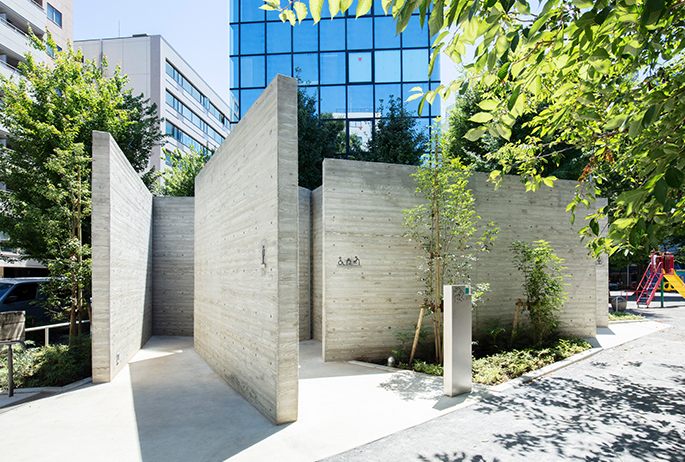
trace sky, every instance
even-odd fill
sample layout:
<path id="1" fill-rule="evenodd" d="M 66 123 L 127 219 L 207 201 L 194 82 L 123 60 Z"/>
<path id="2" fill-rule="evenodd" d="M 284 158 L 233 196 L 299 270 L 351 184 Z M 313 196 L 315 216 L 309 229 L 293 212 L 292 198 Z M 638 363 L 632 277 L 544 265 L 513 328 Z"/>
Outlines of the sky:
<path id="1" fill-rule="evenodd" d="M 227 104 L 229 101 L 228 0 L 204 0 L 192 2 L 187 0 L 118 0 L 114 2 L 99 2 L 91 0 L 74 0 L 74 40 L 96 39 L 118 37 L 129 37 L 134 34 L 162 35 L 167 41 Z"/>

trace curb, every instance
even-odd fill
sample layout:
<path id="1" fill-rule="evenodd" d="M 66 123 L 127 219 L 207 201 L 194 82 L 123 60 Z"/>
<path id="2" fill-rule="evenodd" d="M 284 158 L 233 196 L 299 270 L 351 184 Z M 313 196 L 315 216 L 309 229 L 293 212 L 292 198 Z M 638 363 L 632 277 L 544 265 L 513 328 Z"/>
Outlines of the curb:
<path id="1" fill-rule="evenodd" d="M 58 394 L 69 391 L 76 388 L 86 384 L 92 382 L 92 377 L 88 377 L 61 387 L 46 387 L 24 388 L 14 388 L 14 394 L 33 393 L 37 393 L 44 392 L 49 393 Z M 7 395 L 9 391 L 4 390 L 0 392 L 0 395 Z"/>

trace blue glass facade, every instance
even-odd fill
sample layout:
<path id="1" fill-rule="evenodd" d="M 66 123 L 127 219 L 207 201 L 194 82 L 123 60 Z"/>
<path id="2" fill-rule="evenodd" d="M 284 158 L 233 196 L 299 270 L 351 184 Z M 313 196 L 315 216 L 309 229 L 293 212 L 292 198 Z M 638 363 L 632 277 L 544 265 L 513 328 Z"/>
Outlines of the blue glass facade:
<path id="1" fill-rule="evenodd" d="M 434 88 L 439 80 L 440 73 L 437 62 L 431 83 L 428 76 L 430 53 L 430 40 L 427 29 L 421 30 L 418 16 L 411 19 L 406 31 L 396 36 L 394 22 L 391 16 L 385 16 L 379 0 L 375 0 L 373 9 L 365 16 L 355 19 L 354 6 L 347 16 L 337 16 L 331 20 L 325 4 L 322 13 L 323 18 L 317 25 L 310 19 L 294 27 L 280 21 L 278 13 L 261 11 L 262 0 L 230 0 L 231 44 L 231 90 L 239 100 L 241 113 L 246 113 L 268 83 L 278 74 L 293 76 L 298 75 L 310 94 L 317 98 L 322 118 L 345 119 L 349 137 L 364 132 L 367 137 L 376 119 L 380 114 L 380 105 L 391 96 L 407 99 L 413 87 Z M 441 115 L 438 99 L 433 106 L 425 105 L 419 125 L 429 127 L 431 118 Z M 414 100 L 406 106 L 415 113 L 418 108 L 418 100 Z"/>

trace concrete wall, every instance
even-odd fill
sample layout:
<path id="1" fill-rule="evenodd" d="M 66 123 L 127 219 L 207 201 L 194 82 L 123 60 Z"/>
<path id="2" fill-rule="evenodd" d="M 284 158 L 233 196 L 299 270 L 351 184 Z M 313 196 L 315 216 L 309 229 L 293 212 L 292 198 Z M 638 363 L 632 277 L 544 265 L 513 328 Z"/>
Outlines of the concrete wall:
<path id="1" fill-rule="evenodd" d="M 93 314 L 92 324 L 93 382 L 110 382 L 152 335 L 152 196 L 142 182 L 110 135 L 103 132 L 93 132 L 92 195 L 92 256 Z"/>
<path id="2" fill-rule="evenodd" d="M 397 345 L 396 332 L 411 329 L 417 321 L 418 309 L 423 298 L 417 294 L 422 288 L 418 275 L 419 254 L 415 246 L 403 237 L 403 209 L 410 208 L 416 204 L 415 185 L 411 175 L 416 169 L 410 166 L 325 159 L 323 170 L 323 253 L 321 272 L 323 276 L 323 354 L 326 361 L 363 358 L 370 359 L 386 357 L 390 352 L 389 346 Z M 339 262 L 359 257 L 361 266 L 340 266 Z"/>
<path id="3" fill-rule="evenodd" d="M 311 227 L 310 220 L 310 190 L 300 187 L 299 190 L 299 227 L 298 231 L 299 235 L 298 251 L 299 267 L 298 281 L 299 291 L 299 341 L 311 339 L 311 328 L 310 317 L 311 305 L 310 300 L 311 296 L 310 283 L 310 231 Z"/>
<path id="4" fill-rule="evenodd" d="M 323 186 L 321 186 L 310 193 L 310 217 L 311 223 L 310 246 L 310 252 L 311 314 L 311 325 L 312 339 L 323 342 L 322 316 L 323 312 L 323 234 L 322 229 L 323 207 Z"/>
<path id="5" fill-rule="evenodd" d="M 416 323 L 424 286 L 418 279 L 419 250 L 403 236 L 403 209 L 414 207 L 420 199 L 414 195 L 415 184 L 411 176 L 416 167 L 325 159 L 322 190 L 312 192 L 312 297 L 314 337 L 322 339 L 324 360 L 375 359 L 386 357 L 397 344 L 395 332 L 412 329 Z M 493 252 L 481 255 L 473 270 L 474 283 L 489 282 L 492 289 L 473 313 L 474 331 L 482 330 L 489 318 L 499 317 L 503 326 L 511 325 L 516 299 L 523 296 L 521 275 L 514 269 L 509 244 L 516 239 L 530 241 L 545 239 L 565 261 L 569 299 L 561 314 L 561 328 L 564 333 L 582 336 L 594 336 L 597 320 L 599 292 L 606 294 L 606 288 L 597 274 L 595 261 L 589 258 L 576 232 L 584 223 L 581 210 L 572 227 L 565 209 L 573 193 L 575 182 L 559 181 L 554 188 L 527 193 L 517 177 L 505 177 L 501 188 L 495 191 L 493 185 L 486 182 L 488 175 L 476 173 L 470 181 L 477 211 L 484 223 L 496 221 L 501 230 Z M 338 266 L 338 259 L 357 256 L 362 266 Z M 319 311 L 322 318 L 322 333 L 317 333 Z"/>
<path id="6" fill-rule="evenodd" d="M 297 97 L 295 80 L 279 75 L 275 78 L 196 178 L 195 217 L 195 349 L 222 377 L 273 422 L 283 424 L 297 419 L 299 314 L 298 275 Z"/>
<path id="7" fill-rule="evenodd" d="M 152 329 L 153 335 L 193 336 L 194 276 L 194 197 L 154 197 L 153 202 L 153 306 Z"/>

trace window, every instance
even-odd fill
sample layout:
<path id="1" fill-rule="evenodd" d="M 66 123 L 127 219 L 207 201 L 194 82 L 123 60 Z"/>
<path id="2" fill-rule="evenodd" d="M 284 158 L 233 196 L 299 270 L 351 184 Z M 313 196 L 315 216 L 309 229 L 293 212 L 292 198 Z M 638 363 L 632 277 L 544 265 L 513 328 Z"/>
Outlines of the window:
<path id="1" fill-rule="evenodd" d="M 61 12 L 60 12 L 51 5 L 48 2 L 47 7 L 47 17 L 61 28 L 62 26 L 62 16 Z"/>
<path id="2" fill-rule="evenodd" d="M 318 53 L 310 53 L 306 54 L 293 54 L 293 65 L 296 72 L 299 68 L 299 77 L 304 85 L 314 85 L 318 84 Z"/>
<path id="3" fill-rule="evenodd" d="M 291 50 L 291 36 L 293 27 L 288 23 L 284 23 L 280 22 L 267 23 L 267 53 L 289 53 Z"/>
<path id="4" fill-rule="evenodd" d="M 414 116 L 418 113 L 418 109 L 421 99 L 419 98 L 406 102 L 409 97 L 418 92 L 410 90 L 416 87 L 420 87 L 424 93 L 428 91 L 428 84 L 423 82 L 419 83 L 405 84 L 403 86 L 403 101 L 406 101 L 405 106 L 408 111 Z M 423 105 L 423 110 L 420 116 L 429 116 L 429 108 L 430 104 L 427 103 Z"/>
<path id="5" fill-rule="evenodd" d="M 265 87 L 265 55 L 260 56 L 242 57 L 240 60 L 240 69 L 241 87 Z"/>
<path id="6" fill-rule="evenodd" d="M 400 84 L 387 84 L 383 85 L 375 85 L 375 94 L 376 106 L 375 104 L 376 113 L 380 113 L 381 99 L 383 107 L 387 109 L 389 105 L 390 98 L 401 98 L 401 88 Z"/>
<path id="7" fill-rule="evenodd" d="M 241 0 L 241 8 L 240 15 L 241 21 L 264 21 L 264 10 L 258 8 L 264 4 L 262 0 Z"/>
<path id="8" fill-rule="evenodd" d="M 346 83 L 345 57 L 347 57 L 344 52 L 337 53 L 320 53 L 321 82 L 323 84 L 342 84 Z"/>
<path id="9" fill-rule="evenodd" d="M 387 17 L 380 17 L 374 18 L 375 26 L 374 34 L 375 46 L 377 48 L 400 48 L 400 36 L 396 34 L 396 25 L 391 15 Z"/>
<path id="10" fill-rule="evenodd" d="M 424 81 L 428 80 L 428 49 L 418 49 L 416 50 L 402 50 L 402 56 L 403 60 L 402 69 L 403 79 L 405 82 L 410 81 Z"/>
<path id="11" fill-rule="evenodd" d="M 343 115 L 346 111 L 346 106 L 345 101 L 346 97 L 345 90 L 345 86 L 337 86 L 327 87 L 325 86 L 320 88 L 320 113 L 328 113 L 334 115 Z"/>
<path id="12" fill-rule="evenodd" d="M 250 108 L 259 97 L 263 91 L 262 89 L 256 89 L 252 90 L 241 90 L 240 95 L 241 101 L 240 99 L 241 118 L 248 112 Z"/>
<path id="13" fill-rule="evenodd" d="M 239 25 L 232 24 L 230 27 L 230 56 L 237 56 L 239 53 Z"/>
<path id="14" fill-rule="evenodd" d="M 291 62 L 291 57 L 290 53 L 285 55 L 267 55 L 267 82 L 271 82 L 277 74 L 292 75 Z M 288 27 L 292 27 L 289 24 L 288 22 Z"/>
<path id="15" fill-rule="evenodd" d="M 349 71 L 349 82 L 371 82 L 371 52 L 364 52 L 362 53 L 349 53 L 348 65 Z"/>
<path id="16" fill-rule="evenodd" d="M 190 148 L 191 147 L 195 149 L 198 153 L 206 155 L 210 153 L 209 149 L 208 149 L 196 140 L 191 137 L 174 125 L 167 121 L 166 124 L 166 133 L 184 145 Z"/>
<path id="17" fill-rule="evenodd" d="M 322 51 L 332 51 L 345 50 L 345 19 L 333 19 L 335 20 L 325 22 L 320 29 L 321 41 L 320 46 Z"/>
<path id="18" fill-rule="evenodd" d="M 365 118 L 373 115 L 373 87 L 370 85 L 363 85 L 359 86 L 348 86 L 348 117 L 353 118 Z"/>
<path id="19" fill-rule="evenodd" d="M 428 38 L 428 28 L 424 27 L 422 31 L 418 18 L 411 18 L 405 30 L 400 34 L 402 38 L 402 46 L 406 48 L 409 47 L 428 47 L 429 43 Z"/>
<path id="20" fill-rule="evenodd" d="M 255 24 L 242 24 L 240 29 L 240 42 L 241 54 L 257 54 L 264 53 L 265 49 L 264 23 L 257 23 Z"/>
<path id="21" fill-rule="evenodd" d="M 400 82 L 400 50 L 386 50 L 384 51 L 375 51 L 375 82 L 381 83 L 390 82 Z"/>
<path id="22" fill-rule="evenodd" d="M 304 21 L 293 29 L 293 48 L 295 52 L 317 51 L 318 46 L 318 26 L 312 21 Z"/>
<path id="23" fill-rule="evenodd" d="M 372 33 L 373 27 L 372 18 L 363 17 L 358 19 L 348 18 L 347 23 L 347 41 L 348 49 L 372 49 L 373 39 Z"/>
<path id="24" fill-rule="evenodd" d="M 223 142 L 224 138 L 205 122 L 205 121 L 189 108 L 170 93 L 166 92 L 166 103 L 174 109 L 184 118 L 189 121 L 204 133 L 219 144 Z M 210 103 L 210 108 L 213 108 L 215 112 L 214 114 L 220 122 L 223 115 Z"/>
<path id="25" fill-rule="evenodd" d="M 167 61 L 166 64 L 166 73 L 170 76 L 185 90 L 195 99 L 202 105 L 205 106 L 205 98 L 199 90 L 195 87 L 174 67 Z"/>

